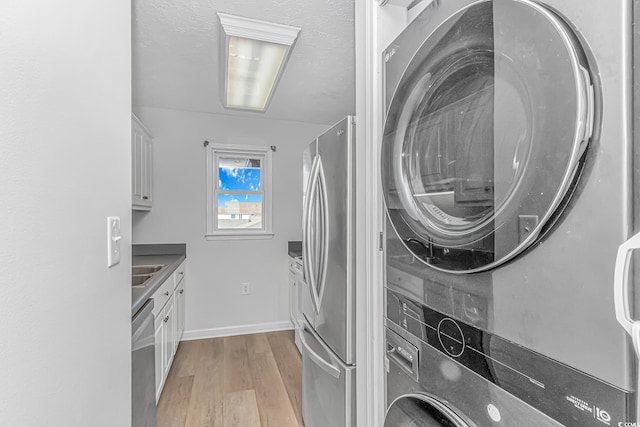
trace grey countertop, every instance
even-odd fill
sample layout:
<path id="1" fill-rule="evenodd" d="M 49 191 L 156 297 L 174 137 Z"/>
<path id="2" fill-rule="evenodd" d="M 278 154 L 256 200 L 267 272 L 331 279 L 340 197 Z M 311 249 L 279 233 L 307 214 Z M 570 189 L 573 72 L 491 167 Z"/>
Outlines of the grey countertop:
<path id="1" fill-rule="evenodd" d="M 138 288 L 132 287 L 132 307 L 131 312 L 132 316 L 136 313 L 160 286 L 177 268 L 186 258 L 186 250 L 176 250 L 174 254 L 168 254 L 165 252 L 172 252 L 166 250 L 154 251 L 160 254 L 154 254 L 153 246 L 159 247 L 162 245 L 137 245 L 144 246 L 144 250 L 136 250 L 136 245 L 134 245 L 134 254 L 132 258 L 132 266 L 147 265 L 165 265 L 162 269 L 155 273 L 144 288 Z M 161 249 L 165 249 L 166 245 Z"/>

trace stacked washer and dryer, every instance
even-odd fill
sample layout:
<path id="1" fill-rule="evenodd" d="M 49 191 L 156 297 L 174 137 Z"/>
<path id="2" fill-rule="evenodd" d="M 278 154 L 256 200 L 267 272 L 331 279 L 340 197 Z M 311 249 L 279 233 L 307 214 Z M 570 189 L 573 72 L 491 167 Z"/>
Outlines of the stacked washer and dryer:
<path id="1" fill-rule="evenodd" d="M 628 244 L 616 264 L 617 248 L 630 237 L 633 227 L 633 150 L 631 134 L 631 77 L 632 1 L 626 0 L 585 2 L 581 0 L 449 0 L 432 2 L 383 53 L 386 109 L 381 166 L 386 211 L 386 297 L 387 413 L 384 426 L 614 426 L 636 420 L 636 357 L 627 331 L 631 331 L 627 290 Z M 614 299 L 614 269 L 618 264 L 619 293 Z"/>

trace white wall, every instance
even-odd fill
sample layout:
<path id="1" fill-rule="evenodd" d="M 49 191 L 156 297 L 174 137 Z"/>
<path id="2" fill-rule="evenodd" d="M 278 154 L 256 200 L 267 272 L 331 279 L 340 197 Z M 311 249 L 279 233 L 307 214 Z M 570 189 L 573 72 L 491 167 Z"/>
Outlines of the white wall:
<path id="1" fill-rule="evenodd" d="M 286 324 L 288 320 L 288 284 L 287 241 L 301 239 L 302 193 L 302 152 L 309 142 L 329 127 L 322 125 L 259 119 L 248 119 L 231 116 L 142 107 L 136 109 L 137 115 L 154 136 L 154 206 L 151 212 L 133 212 L 133 239 L 135 243 L 187 243 L 186 337 L 193 337 L 196 330 L 200 336 L 231 332 L 230 327 L 261 324 L 267 327 Z M 277 145 L 277 150 L 273 155 L 273 228 L 275 235 L 271 240 L 207 241 L 204 236 L 206 229 L 205 156 L 204 140 L 221 143 L 264 146 Z M 245 297 L 240 294 L 241 282 L 250 282 L 251 294 Z"/>
<path id="2" fill-rule="evenodd" d="M 0 203 L 0 264 L 2 268 L 0 311 L 0 424 L 8 426 L 124 426 L 130 424 L 130 251 L 126 248 L 130 243 L 130 2 L 60 0 L 56 1 L 0 2 Z M 118 215 L 123 219 L 123 263 L 109 270 L 106 266 L 106 216 Z"/>

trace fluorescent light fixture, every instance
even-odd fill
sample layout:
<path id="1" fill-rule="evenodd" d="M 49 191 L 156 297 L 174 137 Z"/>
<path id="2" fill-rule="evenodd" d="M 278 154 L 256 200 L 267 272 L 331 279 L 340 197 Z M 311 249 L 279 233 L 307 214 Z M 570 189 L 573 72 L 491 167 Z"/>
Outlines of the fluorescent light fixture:
<path id="1" fill-rule="evenodd" d="M 243 109 L 264 112 L 268 106 L 275 88 L 280 78 L 292 46 L 301 28 L 220 13 L 218 13 L 224 35 L 222 48 L 224 69 L 224 107 L 234 109 Z"/>

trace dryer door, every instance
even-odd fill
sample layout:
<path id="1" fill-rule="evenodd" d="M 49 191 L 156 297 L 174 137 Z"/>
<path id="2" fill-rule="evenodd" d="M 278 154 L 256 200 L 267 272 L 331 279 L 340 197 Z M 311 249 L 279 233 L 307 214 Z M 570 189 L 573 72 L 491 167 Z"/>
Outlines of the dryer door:
<path id="1" fill-rule="evenodd" d="M 427 395 L 412 394 L 399 397 L 392 403 L 387 412 L 385 419 L 384 427 L 434 427 L 438 426 L 449 427 L 468 427 L 469 425 L 460 417 L 443 403 Z"/>
<path id="2" fill-rule="evenodd" d="M 395 231 L 410 251 L 424 262 L 440 270 L 459 273 L 489 270 L 521 253 L 546 231 L 565 205 L 581 172 L 587 146 L 591 138 L 594 118 L 594 92 L 583 49 L 569 26 L 559 17 L 541 5 L 527 0 L 486 0 L 473 2 L 457 10 L 439 25 L 425 30 L 424 40 L 407 66 L 393 93 L 387 114 L 382 145 L 382 178 L 386 208 Z M 391 54 L 385 54 L 386 61 L 395 61 Z"/>

